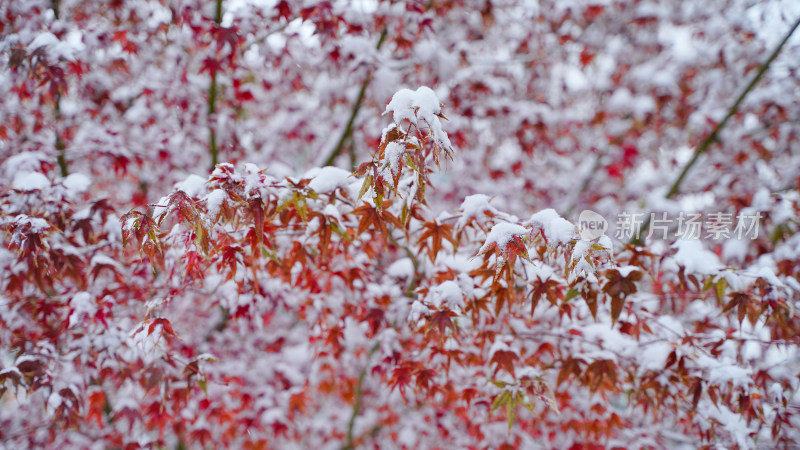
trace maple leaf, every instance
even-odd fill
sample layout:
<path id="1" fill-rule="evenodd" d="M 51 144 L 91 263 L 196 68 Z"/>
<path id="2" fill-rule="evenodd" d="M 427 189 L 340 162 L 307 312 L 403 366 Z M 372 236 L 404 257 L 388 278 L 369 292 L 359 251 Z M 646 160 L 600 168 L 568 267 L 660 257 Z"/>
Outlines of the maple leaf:
<path id="1" fill-rule="evenodd" d="M 416 374 L 416 381 L 417 387 L 421 389 L 428 390 L 436 374 L 435 370 L 429 369 L 419 369 Z"/>
<path id="2" fill-rule="evenodd" d="M 105 394 L 101 389 L 95 389 L 87 396 L 86 419 L 90 421 L 94 420 L 99 428 L 103 428 L 103 424 L 104 410 L 106 407 L 107 402 Z"/>
<path id="3" fill-rule="evenodd" d="M 304 388 L 302 391 L 291 394 L 289 398 L 289 412 L 288 416 L 289 420 L 295 420 L 295 414 L 298 413 L 303 414 L 307 414 L 307 404 L 309 400 L 306 392 Z"/>
<path id="4" fill-rule="evenodd" d="M 207 72 L 212 75 L 222 70 L 222 61 L 215 57 L 206 57 L 203 61 L 199 73 Z"/>
<path id="5" fill-rule="evenodd" d="M 524 227 L 520 225 L 503 222 L 493 226 L 483 245 L 478 251 L 475 256 L 482 255 L 495 254 L 497 260 L 495 268 L 495 273 L 494 280 L 496 283 L 504 269 L 507 270 L 508 276 L 511 277 L 516 257 L 520 257 L 531 263 L 523 238 L 523 236 L 530 232 Z"/>
<path id="6" fill-rule="evenodd" d="M 575 358 L 569 358 L 563 361 L 558 375 L 557 382 L 558 386 L 568 379 L 570 375 L 574 375 L 574 376 L 578 377 L 582 374 L 581 365 L 584 363 L 580 360 Z"/>
<path id="7" fill-rule="evenodd" d="M 556 401 L 554 392 L 548 383 L 540 376 L 531 377 L 531 376 L 526 375 L 521 377 L 519 383 L 521 387 L 525 389 L 531 394 L 537 396 L 542 400 L 543 400 L 548 407 L 558 414 L 560 414 L 560 410 Z"/>
<path id="8" fill-rule="evenodd" d="M 411 382 L 414 375 L 419 369 L 419 363 L 408 361 L 404 361 L 397 365 L 392 371 L 392 375 L 390 379 L 391 390 L 398 388 L 404 401 L 407 401 L 405 394 L 405 389 Z"/>
<path id="9" fill-rule="evenodd" d="M 191 441 L 195 442 L 199 442 L 204 448 L 207 442 L 213 442 L 213 436 L 211 432 L 205 428 L 200 429 L 195 429 L 190 433 Z"/>
<path id="10" fill-rule="evenodd" d="M 624 297 L 636 292 L 637 288 L 636 287 L 635 282 L 640 280 L 642 276 L 641 272 L 637 270 L 633 271 L 624 278 L 617 269 L 608 269 L 605 275 L 608 281 L 603 288 L 603 291 L 613 297 L 619 296 Z"/>
<path id="11" fill-rule="evenodd" d="M 490 362 L 497 365 L 496 366 L 492 376 L 496 376 L 497 372 L 502 369 L 515 377 L 515 371 L 514 364 L 519 360 L 519 356 L 514 351 L 506 350 L 496 350 L 492 356 Z"/>
<path id="12" fill-rule="evenodd" d="M 291 9 L 287 0 L 282 0 L 274 7 L 278 12 L 278 17 L 284 19 L 289 20 L 291 16 Z"/>
<path id="13" fill-rule="evenodd" d="M 152 334 L 155 330 L 157 326 L 162 326 L 161 331 L 162 335 L 167 334 L 165 335 L 177 337 L 172 328 L 170 321 L 164 318 L 155 318 L 150 324 L 148 328 L 148 335 Z"/>
<path id="14" fill-rule="evenodd" d="M 203 268 L 201 265 L 203 259 L 198 252 L 194 251 L 189 251 L 185 256 L 185 277 L 187 278 L 202 279 L 203 275 Z"/>
<path id="15" fill-rule="evenodd" d="M 215 31 L 215 37 L 217 42 L 218 50 L 221 50 L 227 44 L 230 48 L 230 55 L 235 55 L 235 53 L 241 40 L 241 38 L 236 27 L 217 27 Z"/>
<path id="16" fill-rule="evenodd" d="M 42 80 L 38 86 L 42 86 L 48 84 L 49 99 L 56 102 L 60 95 L 67 93 L 67 82 L 64 71 L 61 67 L 48 65 L 43 75 Z"/>
<path id="17" fill-rule="evenodd" d="M 625 302 L 625 298 L 629 295 L 636 292 L 637 288 L 635 282 L 641 279 L 642 273 L 636 269 L 626 276 L 622 276 L 618 270 L 614 269 L 609 269 L 605 274 L 608 281 L 603 288 L 604 292 L 611 296 L 611 314 L 612 322 L 616 323 L 622 311 Z"/>
<path id="18" fill-rule="evenodd" d="M 550 279 L 542 280 L 537 274 L 537 280 L 533 284 L 534 288 L 531 292 L 531 316 L 533 316 L 534 311 L 540 299 L 545 298 L 554 306 L 557 306 L 558 298 L 558 290 L 559 284 L 557 281 Z"/>
<path id="19" fill-rule="evenodd" d="M 370 229 L 374 229 L 378 231 L 384 236 L 388 236 L 389 231 L 386 226 L 386 222 L 398 228 L 402 228 L 402 225 L 396 217 L 387 211 L 376 208 L 365 202 L 363 205 L 353 211 L 354 215 L 360 216 L 357 234 L 360 235 Z"/>
<path id="20" fill-rule="evenodd" d="M 420 237 L 418 242 L 423 243 L 423 247 L 428 249 L 429 258 L 433 262 L 441 250 L 443 240 L 448 240 L 453 246 L 457 246 L 451 232 L 454 226 L 446 224 L 441 224 L 435 220 L 434 221 L 423 224 L 424 231 Z M 430 239 L 431 243 L 429 245 L 426 241 Z"/>
<path id="21" fill-rule="evenodd" d="M 264 234 L 265 212 L 263 202 L 260 197 L 254 197 L 248 200 L 248 204 L 247 211 L 250 217 L 253 219 L 254 225 L 252 229 L 252 234 L 256 241 L 256 245 L 251 246 L 254 255 L 258 255 L 258 250 L 264 238 Z"/>
<path id="22" fill-rule="evenodd" d="M 367 321 L 369 324 L 373 335 L 377 334 L 381 326 L 385 319 L 384 318 L 385 314 L 383 309 L 379 308 L 369 308 L 365 314 L 362 320 Z"/>
<path id="23" fill-rule="evenodd" d="M 616 323 L 622 311 L 625 302 L 625 298 L 621 296 L 612 297 L 611 302 L 611 318 L 613 323 Z"/>
<path id="24" fill-rule="evenodd" d="M 452 311 L 446 310 L 438 310 L 429 315 L 429 324 L 430 322 L 429 330 L 436 330 L 439 336 L 442 340 L 446 338 L 446 330 L 449 328 L 454 335 L 456 332 L 456 328 L 451 318 L 456 315 Z"/>

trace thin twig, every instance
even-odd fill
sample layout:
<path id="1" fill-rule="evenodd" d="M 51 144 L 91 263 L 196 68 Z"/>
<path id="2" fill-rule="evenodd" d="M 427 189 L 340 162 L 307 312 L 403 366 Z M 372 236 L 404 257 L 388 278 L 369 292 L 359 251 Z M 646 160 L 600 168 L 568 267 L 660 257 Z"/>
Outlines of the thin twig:
<path id="1" fill-rule="evenodd" d="M 327 166 L 332 165 L 343 150 L 347 141 L 352 137 L 354 123 L 364 99 L 367 88 L 371 82 L 374 69 L 368 73 L 362 84 L 357 98 L 353 106 L 350 116 L 339 140 L 331 153 L 322 165 Z M 376 48 L 379 51 L 387 34 L 387 28 L 384 28 L 381 32 Z"/>
<path id="2" fill-rule="evenodd" d="M 61 111 L 60 106 L 61 90 L 59 87 L 58 89 L 55 101 L 55 131 L 56 139 L 55 146 L 57 150 L 57 161 L 62 177 L 67 177 L 69 173 L 65 152 L 66 146 L 59 131 L 59 124 L 61 120 Z"/>
<path id="3" fill-rule="evenodd" d="M 258 37 L 254 38 L 250 41 L 246 43 L 241 46 L 241 52 L 244 53 L 248 50 L 255 45 L 259 45 L 265 42 L 268 38 L 274 34 L 284 31 L 290 24 L 301 16 L 295 16 L 290 19 L 287 19 L 285 23 L 272 30 L 268 31 L 264 34 Z"/>
<path id="4" fill-rule="evenodd" d="M 218 149 L 216 139 L 216 133 L 214 127 L 213 119 L 216 111 L 215 102 L 216 104 L 217 86 L 217 76 L 216 69 L 211 69 L 211 82 L 209 88 L 208 102 L 209 132 L 209 148 L 211 159 L 211 170 L 217 165 L 218 159 Z M 217 27 L 221 24 L 222 18 L 222 0 L 216 0 L 215 20 Z"/>
<path id="5" fill-rule="evenodd" d="M 341 450 L 350 450 L 355 448 L 353 433 L 355 421 L 361 410 L 363 395 L 363 383 L 366 375 L 370 357 L 378 350 L 379 344 L 376 343 L 370 350 L 367 360 L 367 365 L 361 370 L 356 387 L 354 404 L 353 409 L 348 425 L 346 441 Z"/>
<path id="6" fill-rule="evenodd" d="M 60 103 L 61 93 L 61 89 L 58 87 L 55 103 L 55 127 L 56 141 L 55 145 L 57 150 L 57 161 L 62 177 L 66 177 L 68 174 L 68 168 L 65 153 L 65 144 L 59 132 L 58 127 L 61 117 Z M 54 18 L 59 21 L 60 17 L 60 0 L 51 0 L 51 9 L 53 10 Z"/>

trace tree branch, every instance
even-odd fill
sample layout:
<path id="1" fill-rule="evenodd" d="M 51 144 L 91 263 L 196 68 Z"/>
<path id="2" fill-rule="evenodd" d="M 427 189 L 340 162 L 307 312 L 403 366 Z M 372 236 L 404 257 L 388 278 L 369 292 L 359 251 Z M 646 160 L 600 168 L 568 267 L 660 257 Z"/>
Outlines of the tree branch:
<path id="1" fill-rule="evenodd" d="M 755 76 L 742 92 L 728 111 L 725 117 L 718 123 L 714 129 L 701 143 L 697 148 L 692 158 L 672 185 L 666 196 L 668 199 L 674 197 L 677 193 L 686 175 L 696 162 L 700 155 L 708 151 L 709 147 L 718 140 L 718 135 L 721 130 L 738 110 L 744 99 L 761 79 L 769 67 L 779 54 L 785 44 L 800 24 L 800 16 L 769 57 L 761 66 Z"/>
<path id="2" fill-rule="evenodd" d="M 66 146 L 59 131 L 59 123 L 61 120 L 60 99 L 61 95 L 61 91 L 59 87 L 56 97 L 54 110 L 55 112 L 55 127 L 56 140 L 55 145 L 57 152 L 57 161 L 60 171 L 62 177 L 67 177 L 69 173 L 65 152 Z"/>
<path id="3" fill-rule="evenodd" d="M 718 141 L 719 133 L 726 125 L 731 117 L 737 113 L 742 102 L 764 75 L 772 63 L 776 58 L 788 40 L 800 25 L 800 16 L 796 21 L 773 51 L 768 58 L 760 67 L 755 76 L 740 94 L 725 116 L 715 127 L 709 135 L 699 144 L 690 160 L 673 183 L 666 195 L 667 200 L 674 197 L 678 192 L 682 183 L 689 171 L 696 163 L 701 155 L 707 152 L 711 145 Z M 642 226 L 641 232 L 631 240 L 631 244 L 637 245 L 643 243 L 642 234 L 649 228 L 650 222 L 649 216 Z"/>
<path id="4" fill-rule="evenodd" d="M 374 70 L 373 68 L 368 74 L 363 82 L 347 123 L 338 142 L 331 153 L 322 165 L 327 166 L 332 165 L 343 150 L 347 141 L 352 137 L 354 123 L 364 99 L 367 88 L 371 81 Z M 381 32 L 376 48 L 379 51 L 387 34 L 386 26 Z"/>
<path id="5" fill-rule="evenodd" d="M 355 448 L 353 433 L 355 421 L 360 412 L 363 396 L 363 383 L 366 375 L 370 357 L 378 350 L 380 344 L 376 343 L 370 350 L 367 360 L 367 365 L 361 370 L 356 387 L 353 411 L 349 420 L 346 441 L 341 450 L 351 450 Z"/>
<path id="6" fill-rule="evenodd" d="M 214 116 L 216 111 L 215 102 L 216 104 L 217 84 L 217 77 L 216 70 L 211 70 L 211 82 L 209 87 L 208 104 L 209 130 L 209 150 L 211 158 L 211 170 L 217 165 L 218 159 L 218 149 L 216 141 L 216 133 L 214 129 L 214 125 L 211 120 Z M 215 18 L 214 20 L 217 26 L 221 25 L 222 15 L 222 0 L 216 0 Z"/>

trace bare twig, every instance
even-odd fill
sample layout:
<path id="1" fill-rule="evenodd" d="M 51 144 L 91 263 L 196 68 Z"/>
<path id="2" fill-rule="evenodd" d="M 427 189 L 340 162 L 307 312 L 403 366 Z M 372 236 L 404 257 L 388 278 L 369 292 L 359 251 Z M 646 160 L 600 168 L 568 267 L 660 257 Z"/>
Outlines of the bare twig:
<path id="1" fill-rule="evenodd" d="M 331 153 L 322 165 L 327 166 L 332 165 L 343 150 L 347 142 L 352 136 L 354 123 L 364 99 L 367 88 L 371 81 L 374 69 L 371 69 L 361 86 L 359 93 L 351 111 L 351 114 L 339 140 Z M 387 34 L 387 28 L 384 28 L 381 32 L 376 48 L 379 51 Z"/>
<path id="2" fill-rule="evenodd" d="M 57 150 L 57 161 L 62 177 L 66 177 L 69 174 L 65 152 L 66 146 L 58 129 L 61 118 L 60 101 L 61 95 L 61 91 L 59 87 L 55 101 L 55 129 L 56 139 L 55 146 Z"/>
<path id="3" fill-rule="evenodd" d="M 209 130 L 209 148 L 211 159 L 211 165 L 212 171 L 218 161 L 218 149 L 216 139 L 216 133 L 214 127 L 213 119 L 216 111 L 217 79 L 216 70 L 211 70 L 211 82 L 209 87 L 208 104 Z M 215 21 L 216 25 L 219 26 L 222 20 L 222 0 L 216 0 Z"/>
<path id="4" fill-rule="evenodd" d="M 350 450 L 355 448 L 355 442 L 353 432 L 356 418 L 360 413 L 363 396 L 363 383 L 366 375 L 370 357 L 378 350 L 379 344 L 376 343 L 370 350 L 367 360 L 367 365 L 361 370 L 356 387 L 354 406 L 348 425 L 346 441 L 341 450 Z"/>

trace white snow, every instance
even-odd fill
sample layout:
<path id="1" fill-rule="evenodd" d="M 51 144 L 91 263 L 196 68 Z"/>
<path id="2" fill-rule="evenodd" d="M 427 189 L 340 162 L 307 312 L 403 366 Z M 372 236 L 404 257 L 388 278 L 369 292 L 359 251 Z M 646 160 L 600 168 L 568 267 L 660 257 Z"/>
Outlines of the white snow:
<path id="1" fill-rule="evenodd" d="M 461 348 L 461 344 L 456 340 L 451 337 L 448 337 L 445 342 L 443 346 L 444 349 L 449 351 L 453 351 L 458 350 Z"/>
<path id="2" fill-rule="evenodd" d="M 389 356 L 402 351 L 402 347 L 399 342 L 399 334 L 393 328 L 385 328 L 380 331 L 376 339 L 380 342 L 381 351 L 384 355 Z"/>
<path id="3" fill-rule="evenodd" d="M 74 195 L 86 192 L 91 185 L 91 179 L 85 175 L 80 173 L 72 173 L 67 176 L 62 182 L 69 192 Z"/>
<path id="4" fill-rule="evenodd" d="M 657 341 L 647 346 L 645 351 L 639 351 L 638 356 L 641 369 L 646 370 L 654 370 L 659 371 L 663 370 L 667 357 L 673 348 L 669 342 L 657 342 Z"/>
<path id="5" fill-rule="evenodd" d="M 613 247 L 612 242 L 609 236 L 603 235 L 597 240 L 596 244 L 604 248 L 609 257 L 609 258 L 613 258 Z"/>
<path id="6" fill-rule="evenodd" d="M 751 276 L 758 278 L 762 278 L 768 282 L 771 286 L 785 288 L 786 286 L 775 274 L 775 269 L 766 264 L 762 261 L 763 257 L 757 262 L 758 266 L 749 269 L 744 273 Z"/>
<path id="7" fill-rule="evenodd" d="M 515 139 L 506 139 L 492 150 L 491 156 L 487 161 L 491 169 L 496 170 L 506 170 L 517 162 L 524 158 L 522 154 L 523 153 L 518 141 Z"/>
<path id="8" fill-rule="evenodd" d="M 70 301 L 70 306 L 72 311 L 69 317 L 69 326 L 72 327 L 80 323 L 84 317 L 93 315 L 96 311 L 96 306 L 92 301 L 92 296 L 87 292 L 79 292 L 74 295 Z"/>
<path id="9" fill-rule="evenodd" d="M 752 369 L 739 366 L 732 360 L 729 361 L 725 360 L 720 361 L 704 354 L 700 353 L 696 359 L 697 366 L 707 369 L 707 380 L 718 385 L 723 386 L 729 382 L 733 384 L 733 386 L 744 387 L 748 386 L 752 381 Z"/>
<path id="10" fill-rule="evenodd" d="M 47 221 L 41 218 L 35 217 L 31 217 L 24 214 L 20 214 L 14 218 L 14 222 L 20 225 L 27 224 L 30 226 L 29 234 L 37 234 L 41 233 L 46 230 L 50 229 L 50 226 Z"/>
<path id="11" fill-rule="evenodd" d="M 512 348 L 505 342 L 505 338 L 502 336 L 496 336 L 489 350 L 489 354 L 491 358 L 497 351 L 511 351 L 518 354 L 517 350 Z"/>
<path id="12" fill-rule="evenodd" d="M 169 8 L 156 2 L 147 2 L 149 3 L 139 5 L 146 6 L 150 9 L 149 13 L 149 17 L 146 15 L 142 15 L 148 17 L 147 22 L 147 26 L 152 29 L 156 29 L 160 24 L 169 24 L 172 19 L 172 13 Z"/>
<path id="13" fill-rule="evenodd" d="M 82 41 L 83 37 L 81 32 L 77 30 L 70 30 L 64 37 L 63 41 L 59 40 L 54 34 L 46 31 L 38 34 L 28 46 L 28 51 L 34 51 L 39 48 L 43 47 L 47 49 L 50 54 L 57 58 L 62 58 L 67 60 L 74 61 L 76 53 L 83 51 L 85 47 Z"/>
<path id="14" fill-rule="evenodd" d="M 407 120 L 416 125 L 419 126 L 417 119 L 423 119 L 429 122 L 433 122 L 434 114 L 439 114 L 441 110 L 440 102 L 433 90 L 426 86 L 422 86 L 415 91 L 408 89 L 402 89 L 396 92 L 387 106 L 385 112 L 393 112 L 393 122 L 400 124 L 403 120 Z"/>
<path id="15" fill-rule="evenodd" d="M 328 204 L 322 211 L 324 215 L 330 217 L 334 219 L 341 224 L 343 220 L 342 216 L 338 209 L 332 204 Z"/>
<path id="16" fill-rule="evenodd" d="M 588 80 L 581 70 L 577 67 L 571 66 L 563 67 L 563 78 L 565 85 L 570 92 L 578 92 L 586 90 L 590 87 Z"/>
<path id="17" fill-rule="evenodd" d="M 368 329 L 368 324 L 364 322 L 359 322 L 350 317 L 346 317 L 344 322 L 343 335 L 343 345 L 347 348 L 353 349 L 366 346 L 372 340 L 367 337 L 366 333 Z M 311 356 L 306 355 L 305 360 Z"/>
<path id="18" fill-rule="evenodd" d="M 672 335 L 678 337 L 682 337 L 686 334 L 682 323 L 676 318 L 672 316 L 668 315 L 661 315 L 656 318 L 656 322 L 660 328 L 662 328 L 667 331 Z"/>
<path id="19" fill-rule="evenodd" d="M 427 297 L 432 305 L 438 308 L 446 307 L 452 311 L 460 314 L 461 310 L 464 306 L 464 294 L 459 286 L 455 281 L 450 280 L 442 283 L 432 288 Z"/>
<path id="20" fill-rule="evenodd" d="M 246 64 L 249 68 L 258 68 L 262 64 L 263 58 L 260 52 L 260 48 L 258 44 L 253 44 L 243 53 L 243 59 Z"/>
<path id="21" fill-rule="evenodd" d="M 531 366 L 524 366 L 518 369 L 517 374 L 519 378 L 529 377 L 534 379 L 541 378 L 543 374 L 541 370 Z"/>
<path id="22" fill-rule="evenodd" d="M 746 12 L 746 18 L 751 22 L 756 33 L 760 38 L 766 41 L 767 48 L 773 48 L 781 38 L 783 34 L 788 30 L 795 19 L 800 16 L 800 3 L 795 0 L 772 0 L 761 2 L 752 2 Z M 800 43 L 800 36 L 795 32 L 787 43 L 791 46 Z M 786 57 L 786 63 L 791 64 L 791 59 Z"/>
<path id="23" fill-rule="evenodd" d="M 183 191 L 188 197 L 198 197 L 206 193 L 206 178 L 191 173 L 184 181 L 175 184 L 175 189 Z"/>
<path id="24" fill-rule="evenodd" d="M 228 199 L 227 193 L 222 189 L 216 189 L 209 193 L 206 197 L 206 204 L 208 212 L 209 217 L 214 218 L 218 215 L 221 207 L 224 201 Z"/>
<path id="25" fill-rule="evenodd" d="M 587 261 L 586 256 L 589 255 L 593 244 L 589 241 L 583 240 L 578 240 L 576 242 L 571 255 L 571 259 L 575 266 L 572 272 L 572 276 L 576 276 L 583 272 L 583 273 L 590 274 L 594 273 L 594 268 L 591 263 Z"/>
<path id="26" fill-rule="evenodd" d="M 419 301 L 414 301 L 411 306 L 411 309 L 408 318 L 409 322 L 413 323 L 417 323 L 423 316 L 427 316 L 432 312 L 425 305 Z"/>
<path id="27" fill-rule="evenodd" d="M 38 34 L 28 46 L 28 50 L 31 51 L 35 50 L 41 47 L 44 47 L 56 45 L 60 42 L 58 38 L 53 34 L 49 32 L 43 32 Z"/>
<path id="28" fill-rule="evenodd" d="M 528 230 L 523 226 L 516 224 L 502 222 L 495 225 L 492 228 L 479 252 L 480 253 L 484 253 L 491 248 L 492 244 L 496 244 L 497 248 L 501 253 L 505 251 L 507 244 L 516 236 L 523 236 L 528 234 Z"/>
<path id="29" fill-rule="evenodd" d="M 532 215 L 527 223 L 537 226 L 541 228 L 547 240 L 553 245 L 560 244 L 566 244 L 578 238 L 574 224 L 561 217 L 555 210 L 549 208 L 538 212 Z"/>
<path id="30" fill-rule="evenodd" d="M 330 193 L 340 187 L 345 187 L 349 184 L 348 179 L 351 175 L 351 172 L 337 167 L 328 166 L 320 169 L 313 169 L 305 174 L 303 178 L 312 178 L 308 186 L 318 193 Z"/>
<path id="31" fill-rule="evenodd" d="M 122 264 L 106 255 L 101 253 L 97 253 L 92 256 L 92 258 L 89 264 L 93 267 L 104 265 L 105 266 L 110 266 L 120 270 L 123 268 Z"/>
<path id="32" fill-rule="evenodd" d="M 253 196 L 261 196 L 261 189 L 263 186 L 263 180 L 261 174 L 261 170 L 257 165 L 250 163 L 244 163 L 245 181 L 244 191 L 248 197 Z"/>
<path id="33" fill-rule="evenodd" d="M 4 369 L 0 370 L 0 375 L 8 374 L 13 372 L 14 373 L 21 377 L 22 375 L 21 371 L 15 366 L 11 366 L 13 367 L 8 367 Z"/>
<path id="34" fill-rule="evenodd" d="M 635 271 L 639 271 L 640 269 L 639 267 L 630 265 L 625 265 L 627 266 L 622 266 L 617 269 L 622 277 L 628 277 L 631 273 Z"/>
<path id="35" fill-rule="evenodd" d="M 659 28 L 658 35 L 658 40 L 664 45 L 672 50 L 673 58 L 677 61 L 683 63 L 687 63 L 692 61 L 697 57 L 698 51 L 695 45 L 696 39 L 694 38 L 692 30 L 687 27 L 675 26 L 671 24 L 664 24 Z"/>
<path id="36" fill-rule="evenodd" d="M 744 261 L 749 249 L 749 241 L 737 239 L 732 239 L 724 242 L 722 248 L 722 256 L 725 261 L 734 261 L 740 263 Z"/>
<path id="37" fill-rule="evenodd" d="M 9 178 L 12 178 L 18 174 L 38 171 L 43 162 L 50 159 L 48 156 L 41 152 L 35 152 L 29 151 L 27 152 L 22 152 L 9 157 L 2 165 L 4 175 Z"/>
<path id="38" fill-rule="evenodd" d="M 641 119 L 647 114 L 656 110 L 656 104 L 652 97 L 645 95 L 633 95 L 630 90 L 624 87 L 620 87 L 614 91 L 607 101 L 609 110 L 619 113 L 624 114 L 632 111 L 635 117 Z"/>
<path id="39" fill-rule="evenodd" d="M 21 173 L 15 176 L 12 183 L 12 188 L 18 190 L 25 191 L 38 190 L 42 190 L 50 186 L 50 182 L 46 176 L 38 172 L 24 172 L 26 173 Z"/>
<path id="40" fill-rule="evenodd" d="M 64 401 L 62 397 L 59 393 L 55 392 L 51 392 L 48 398 L 47 407 L 53 415 L 53 411 L 56 411 L 59 406 L 61 406 Z"/>
<path id="41" fill-rule="evenodd" d="M 696 273 L 706 275 L 712 275 L 718 273 L 723 267 L 717 255 L 710 251 L 705 249 L 699 240 L 677 240 L 672 247 L 677 248 L 678 252 L 673 257 L 674 262 L 684 267 L 686 275 Z"/>
<path id="42" fill-rule="evenodd" d="M 529 279 L 537 277 L 542 280 L 554 279 L 558 280 L 559 279 L 554 269 L 549 265 L 544 263 L 537 259 L 532 261 L 532 264 L 527 264 L 524 266 Z"/>
<path id="43" fill-rule="evenodd" d="M 413 263 L 410 258 L 401 258 L 394 262 L 388 267 L 386 272 L 389 276 L 400 279 L 404 279 L 411 278 L 414 273 L 414 268 Z"/>
<path id="44" fill-rule="evenodd" d="M 427 129 L 438 145 L 443 148 L 449 150 L 452 146 L 447 135 L 443 130 L 438 116 L 441 112 L 441 105 L 437 96 L 429 87 L 423 86 L 414 91 L 407 89 L 401 89 L 394 94 L 384 113 L 393 112 L 393 122 L 399 125 L 403 120 L 407 120 L 419 129 Z"/>
<path id="45" fill-rule="evenodd" d="M 793 203 L 789 198 L 781 197 L 772 209 L 770 218 L 773 224 L 781 224 L 789 221 L 796 220 L 797 215 L 796 215 Z"/>
<path id="46" fill-rule="evenodd" d="M 170 200 L 168 196 L 165 196 L 160 198 L 160 199 L 155 205 L 153 209 L 153 219 L 159 220 L 162 215 L 167 212 L 167 209 L 169 205 L 169 200 Z"/>
<path id="47" fill-rule="evenodd" d="M 494 207 L 490 205 L 492 198 L 484 194 L 474 194 L 466 197 L 460 207 L 461 215 L 457 222 L 456 227 L 458 229 L 464 228 L 471 218 L 476 218 L 487 213 L 494 215 L 498 215 L 499 213 Z"/>
<path id="48" fill-rule="evenodd" d="M 474 258 L 466 256 L 466 254 L 458 254 L 454 255 L 450 254 L 445 254 L 437 257 L 437 261 L 440 261 L 443 266 L 454 270 L 460 272 L 466 273 L 481 267 L 481 262 Z"/>
<path id="49" fill-rule="evenodd" d="M 387 164 L 393 173 L 397 171 L 401 159 L 406 150 L 405 145 L 401 142 L 394 141 L 387 144 L 385 151 L 384 164 Z"/>
<path id="50" fill-rule="evenodd" d="M 23 363 L 26 362 L 30 361 L 39 362 L 39 359 L 34 355 L 22 354 L 24 355 L 19 356 L 15 361 L 16 366 L 18 366 Z"/>
<path id="51" fill-rule="evenodd" d="M 710 402 L 701 402 L 698 406 L 698 412 L 700 413 L 695 416 L 695 420 L 707 423 L 708 419 L 712 419 L 722 425 L 730 434 L 740 448 L 753 448 L 752 442 L 749 438 L 749 434 L 757 432 L 753 424 L 747 422 L 742 415 L 735 413 L 723 404 L 715 405 Z"/>

